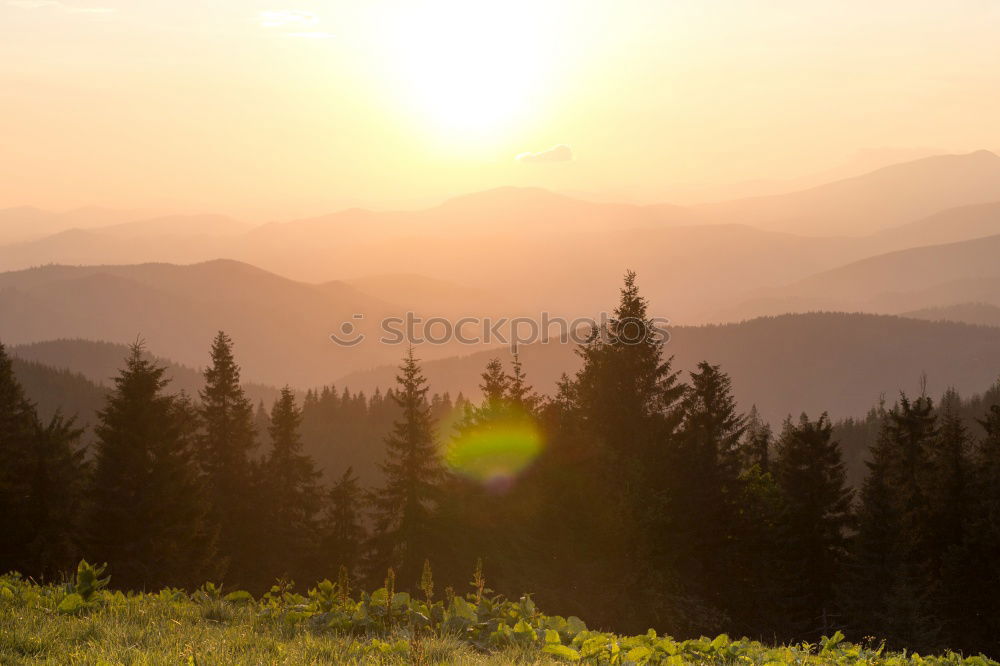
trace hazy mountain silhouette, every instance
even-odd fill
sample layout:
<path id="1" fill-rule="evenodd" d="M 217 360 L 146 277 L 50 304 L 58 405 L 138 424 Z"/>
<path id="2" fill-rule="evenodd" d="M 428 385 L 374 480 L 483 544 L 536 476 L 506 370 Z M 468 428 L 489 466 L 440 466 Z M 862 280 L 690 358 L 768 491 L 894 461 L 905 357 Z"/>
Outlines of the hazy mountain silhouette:
<path id="1" fill-rule="evenodd" d="M 952 305 L 927 308 L 906 312 L 901 316 L 932 321 L 943 321 L 960 322 L 974 325 L 995 326 L 1000 326 L 1000 307 L 991 304 L 979 302 L 971 302 Z"/>
<path id="2" fill-rule="evenodd" d="M 58 370 L 66 370 L 84 377 L 90 382 L 103 387 L 109 386 L 122 367 L 129 353 L 129 346 L 125 344 L 81 339 L 59 339 L 12 346 L 9 351 L 12 356 Z M 166 368 L 165 378 L 170 379 L 170 390 L 183 391 L 195 398 L 204 385 L 202 371 L 147 352 L 147 358 Z M 269 407 L 281 392 L 278 388 L 246 381 L 244 388 L 248 396 L 255 404 L 263 400 Z"/>
<path id="3" fill-rule="evenodd" d="M 867 258 L 828 271 L 824 271 L 782 287 L 761 290 L 751 298 L 737 305 L 720 310 L 716 315 L 719 320 L 730 321 L 756 315 L 824 309 L 895 313 L 962 302 L 979 301 L 1000 305 L 1000 235 L 952 243 L 907 249 Z"/>
<path id="4" fill-rule="evenodd" d="M 702 360 L 717 363 L 732 376 L 735 394 L 743 410 L 756 403 L 765 418 L 778 425 L 787 415 L 806 411 L 813 417 L 826 410 L 835 418 L 862 415 L 884 394 L 891 400 L 899 390 L 918 391 L 921 372 L 928 374 L 928 389 L 933 395 L 951 386 L 969 395 L 993 384 L 1000 375 L 1000 329 L 947 322 L 931 322 L 893 316 L 837 313 L 813 313 L 760 318 L 736 324 L 672 328 L 666 351 L 674 356 L 674 369 L 692 370 Z M 489 359 L 495 356 L 510 360 L 507 350 L 482 352 L 424 363 L 423 369 L 433 390 L 478 395 L 479 376 Z M 572 344 L 538 344 L 521 347 L 520 354 L 531 383 L 540 391 L 552 393 L 562 372 L 573 373 L 580 363 Z M 344 376 L 338 384 L 366 390 L 392 382 L 395 370 L 390 366 Z"/>
<path id="5" fill-rule="evenodd" d="M 497 316 L 511 316 L 519 313 L 520 307 L 505 294 L 416 274 L 381 274 L 346 280 L 348 284 L 377 299 L 401 305 L 410 311 L 428 313 L 453 319 L 473 313 L 490 314 Z"/>
<path id="6" fill-rule="evenodd" d="M 1000 231 L 1000 158 L 985 150 L 965 155 L 938 156 L 890 166 L 864 175 L 789 194 L 688 209 L 667 205 L 649 206 L 587 202 L 537 188 L 502 188 L 461 196 L 425 210 L 378 212 L 353 208 L 330 215 L 251 227 L 223 216 L 204 215 L 148 218 L 94 228 L 73 228 L 40 239 L 0 246 L 0 266 L 13 269 L 57 263 L 87 266 L 153 261 L 186 264 L 228 258 L 307 283 L 310 291 L 334 279 L 334 290 L 353 284 L 356 300 L 381 302 L 397 313 L 412 309 L 433 316 L 538 314 L 543 310 L 570 317 L 593 316 L 614 299 L 622 268 L 636 269 L 656 314 L 679 322 L 734 321 L 759 315 L 825 309 L 895 313 L 974 300 L 992 301 L 993 273 L 982 257 L 916 258 L 896 265 L 893 253 L 924 245 L 969 240 Z M 838 237 L 809 236 L 757 228 L 750 223 L 814 233 L 823 226 Z M 884 279 L 860 265 L 860 260 L 883 266 Z M 105 283 L 107 288 L 126 297 L 125 285 Z M 85 333 L 49 329 L 49 337 Z M 124 341 L 123 332 L 113 331 L 115 341 Z M 155 281 L 145 281 L 145 287 L 161 288 Z M 848 238 L 845 232 L 872 233 Z M 995 203 L 973 203 L 987 197 Z"/>
<path id="7" fill-rule="evenodd" d="M 134 220 L 114 225 L 100 227 L 96 230 L 102 234 L 112 235 L 120 238 L 137 237 L 146 235 L 158 237 L 171 236 L 193 237 L 202 236 L 214 237 L 235 235 L 245 233 L 254 228 L 251 224 L 239 221 L 223 215 L 173 215 Z"/>
<path id="8" fill-rule="evenodd" d="M 58 412 L 67 417 L 75 417 L 77 426 L 85 429 L 83 441 L 88 443 L 93 441 L 92 427 L 96 422 L 96 412 L 104 407 L 108 389 L 91 381 L 79 373 L 64 369 L 59 369 L 12 355 L 12 364 L 15 375 L 23 387 L 26 395 L 36 406 L 43 422 L 47 422 Z"/>
<path id="9" fill-rule="evenodd" d="M 948 209 L 910 223 L 885 230 L 872 237 L 876 247 L 883 242 L 887 249 L 903 249 L 909 247 L 956 242 L 1000 234 L 1000 201 L 988 203 L 963 206 Z"/>
<path id="10" fill-rule="evenodd" d="M 793 193 L 744 199 L 700 206 L 695 209 L 712 219 L 741 222 L 765 228 L 814 235 L 864 235 L 916 220 L 946 209 L 959 206 L 1000 201 L 1000 157 L 988 151 L 982 150 L 967 154 L 934 156 L 885 167 L 861 176 L 845 179 Z"/>
<path id="11" fill-rule="evenodd" d="M 20 242 L 41 238 L 73 228 L 92 228 L 121 223 L 137 217 L 137 213 L 133 211 L 123 211 L 94 207 L 81 208 L 63 212 L 47 211 L 28 206 L 0 209 L 0 244 Z"/>
<path id="12" fill-rule="evenodd" d="M 231 334 L 247 380 L 276 385 L 287 383 L 303 388 L 324 384 L 343 373 L 395 360 L 398 349 L 374 343 L 349 348 L 336 345 L 329 338 L 347 321 L 374 336 L 380 335 L 379 324 L 382 317 L 403 315 L 407 308 L 379 300 L 345 283 L 307 284 L 290 280 L 239 262 L 220 260 L 187 266 L 160 264 L 84 267 L 51 266 L 0 274 L 0 339 L 9 345 L 72 337 L 129 344 L 141 335 L 153 350 L 186 366 L 199 367 L 207 363 L 209 346 L 218 329 Z M 440 347 L 440 356 L 455 354 L 460 347 Z M 365 314 L 364 320 L 352 319 L 355 312 Z"/>

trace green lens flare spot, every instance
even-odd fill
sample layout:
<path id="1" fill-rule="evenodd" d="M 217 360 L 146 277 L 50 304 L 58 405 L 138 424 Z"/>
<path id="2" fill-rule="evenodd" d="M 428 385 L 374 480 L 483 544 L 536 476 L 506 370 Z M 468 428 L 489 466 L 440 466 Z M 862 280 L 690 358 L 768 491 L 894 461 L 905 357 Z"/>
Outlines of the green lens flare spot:
<path id="1" fill-rule="evenodd" d="M 476 481 L 486 483 L 514 479 L 528 467 L 539 455 L 543 446 L 539 432 L 532 423 L 513 423 L 509 424 L 492 424 L 464 433 L 448 446 L 445 459 L 450 468 L 457 473 Z"/>

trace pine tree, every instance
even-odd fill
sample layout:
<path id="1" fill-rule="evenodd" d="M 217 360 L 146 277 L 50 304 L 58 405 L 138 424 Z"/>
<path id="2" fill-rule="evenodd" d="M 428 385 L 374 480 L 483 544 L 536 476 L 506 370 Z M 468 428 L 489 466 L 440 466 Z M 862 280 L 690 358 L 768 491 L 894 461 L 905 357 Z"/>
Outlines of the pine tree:
<path id="1" fill-rule="evenodd" d="M 270 416 L 263 400 L 259 400 L 254 415 L 254 429 L 256 442 L 267 442 L 269 437 L 268 431 L 270 426 Z"/>
<path id="2" fill-rule="evenodd" d="M 781 560 L 787 580 L 794 581 L 794 590 L 787 590 L 782 605 L 789 614 L 789 626 L 794 637 L 805 638 L 832 635 L 835 611 L 835 585 L 847 553 L 847 531 L 852 525 L 851 505 L 854 492 L 847 487 L 845 469 L 839 445 L 832 437 L 833 426 L 825 413 L 816 421 L 809 420 L 804 413 L 797 424 L 786 423 L 777 447 L 777 457 L 774 463 L 774 476 L 783 497 L 783 509 L 780 522 Z"/>
<path id="3" fill-rule="evenodd" d="M 527 378 L 519 354 L 514 352 L 512 362 L 512 371 L 509 377 L 509 384 L 507 390 L 507 398 L 516 409 L 527 414 L 533 414 L 537 412 L 541 404 L 541 399 L 534 391 L 532 386 L 527 383 Z"/>
<path id="4" fill-rule="evenodd" d="M 266 577 L 306 577 L 315 575 L 318 540 L 317 520 L 322 502 L 318 483 L 320 475 L 312 459 L 304 454 L 300 431 L 302 415 L 296 404 L 294 392 L 286 385 L 271 410 L 269 430 L 270 447 L 260 467 L 260 494 L 262 521 L 271 546 L 260 556 Z"/>
<path id="5" fill-rule="evenodd" d="M 924 564 L 924 574 L 929 581 L 933 606 L 940 617 L 946 621 L 944 635 L 953 635 L 961 631 L 965 623 L 960 620 L 967 606 L 961 586 L 962 575 L 955 569 L 966 541 L 972 513 L 973 490 L 969 434 L 961 416 L 961 401 L 957 392 L 951 389 L 943 396 L 939 410 L 939 427 L 937 437 L 930 448 L 924 482 L 927 489 L 928 514 L 926 518 L 926 560 Z"/>
<path id="6" fill-rule="evenodd" d="M 86 449 L 78 444 L 83 430 L 75 426 L 75 419 L 66 419 L 57 412 L 45 427 L 37 424 L 29 459 L 26 502 L 31 533 L 26 543 L 28 562 L 22 571 L 38 577 L 52 578 L 71 569 L 82 556 L 79 531 L 80 511 L 89 478 L 89 466 L 85 457 Z"/>
<path id="7" fill-rule="evenodd" d="M 741 446 L 744 453 L 744 467 L 749 468 L 756 465 L 762 473 L 766 473 L 770 471 L 771 462 L 770 457 L 770 451 L 772 447 L 773 434 L 770 425 L 761 418 L 756 405 L 753 405 L 747 417 L 746 423 L 745 440 Z"/>
<path id="8" fill-rule="evenodd" d="M 416 584 L 423 561 L 431 555 L 434 543 L 432 532 L 433 514 L 438 502 L 443 475 L 434 438 L 434 427 L 427 398 L 426 380 L 411 347 L 397 377 L 398 388 L 392 395 L 403 413 L 386 440 L 386 459 L 381 468 L 385 476 L 384 485 L 372 495 L 375 534 L 372 543 L 371 569 L 375 575 L 391 566 L 405 584 Z"/>
<path id="9" fill-rule="evenodd" d="M 558 514 L 580 516 L 581 525 L 567 525 L 556 546 L 565 551 L 586 547 L 592 560 L 575 568 L 563 562 L 548 575 L 568 586 L 587 578 L 589 587 L 576 586 L 580 595 L 591 594 L 610 619 L 617 614 L 621 626 L 640 628 L 654 611 L 669 615 L 678 604 L 664 600 L 673 575 L 667 557 L 673 549 L 663 530 L 665 470 L 680 416 L 679 404 L 684 391 L 663 352 L 664 340 L 648 312 L 647 300 L 639 294 L 635 273 L 628 271 L 617 306 L 606 324 L 594 328 L 586 341 L 577 349 L 583 365 L 573 378 L 561 382 L 559 394 L 544 415 L 549 446 L 538 467 L 552 476 L 540 500 Z M 564 603 L 580 603 L 567 597 Z M 549 525 L 550 540 L 555 537 Z"/>
<path id="10" fill-rule="evenodd" d="M 117 587 L 137 590 L 165 586 L 195 586 L 217 574 L 214 564 L 216 537 L 206 519 L 207 508 L 193 456 L 193 432 L 197 416 L 186 399 L 165 394 L 165 369 L 146 359 L 141 343 L 134 344 L 103 410 L 99 413 L 94 478 L 90 493 L 91 505 L 87 522 L 88 558 L 109 562 Z"/>
<path id="11" fill-rule="evenodd" d="M 996 556 L 1000 551 L 1000 405 L 992 405 L 979 423 L 986 432 L 974 450 L 971 487 L 972 497 L 963 546 L 946 561 L 946 587 L 963 606 L 963 611 L 953 616 L 952 631 L 955 646 L 971 652 L 982 652 L 992 655 L 1000 654 L 1000 559 Z"/>
<path id="12" fill-rule="evenodd" d="M 494 358 L 489 361 L 483 374 L 481 375 L 483 382 L 480 387 L 484 397 L 484 402 L 488 404 L 499 404 L 506 398 L 510 385 L 511 380 L 504 370 L 502 363 L 499 358 Z"/>
<path id="13" fill-rule="evenodd" d="M 34 405 L 25 397 L 23 389 L 14 375 L 11 361 L 0 343 L 0 535 L 0 571 L 16 570 L 38 578 L 53 577 L 71 567 L 79 553 L 78 543 L 79 510 L 88 472 L 83 449 L 77 444 L 83 431 L 75 427 L 73 419 L 65 419 L 57 412 L 46 426 L 40 422 Z"/>
<path id="14" fill-rule="evenodd" d="M 197 452 L 199 464 L 204 475 L 212 518 L 219 529 L 220 552 L 230 563 L 231 580 L 244 578 L 250 563 L 243 561 L 252 541 L 251 524 L 254 518 L 248 510 L 247 498 L 253 495 L 253 478 L 250 456 L 256 445 L 256 427 L 254 421 L 254 411 L 240 384 L 240 369 L 233 356 L 231 339 L 221 330 L 214 339 L 211 353 L 212 363 L 204 372 L 205 385 L 200 394 L 201 401 L 200 414 L 203 427 L 199 437 Z"/>
<path id="15" fill-rule="evenodd" d="M 639 294 L 635 272 L 628 271 L 619 303 L 606 325 L 594 329 L 589 338 L 578 350 L 584 364 L 574 380 L 574 395 L 581 416 L 601 439 L 611 462 L 626 466 L 628 473 L 645 476 L 633 468 L 648 469 L 662 447 L 664 437 L 668 437 L 679 420 L 678 404 L 684 391 L 671 367 L 671 361 L 663 358 L 663 342 L 647 312 L 647 300 Z"/>
<path id="16" fill-rule="evenodd" d="M 0 534 L 5 535 L 0 541 L 0 571 L 25 570 L 28 564 L 25 546 L 28 542 L 32 530 L 27 505 L 28 490 L 25 482 L 30 466 L 29 454 L 37 431 L 37 416 L 33 406 L 24 395 L 24 391 L 14 375 L 12 362 L 0 343 L 0 464 Z"/>
<path id="17" fill-rule="evenodd" d="M 702 361 L 690 377 L 690 385 L 683 399 L 683 422 L 667 470 L 669 486 L 664 535 L 673 552 L 679 575 L 689 593 L 705 604 L 701 619 L 694 617 L 690 630 L 708 632 L 722 628 L 713 626 L 738 592 L 739 581 L 748 575 L 740 570 L 744 563 L 738 551 L 737 537 L 746 528 L 741 522 L 739 500 L 743 494 L 741 475 L 741 443 L 745 430 L 745 419 L 738 413 L 732 393 L 730 378 L 715 365 Z"/>
<path id="18" fill-rule="evenodd" d="M 938 437 L 937 421 L 931 399 L 923 395 L 913 401 L 903 394 L 894 408 L 886 413 L 878 441 L 872 451 L 869 474 L 862 489 L 859 522 L 845 604 L 850 607 L 853 622 L 865 632 L 884 637 L 892 644 L 922 650 L 936 646 L 941 628 L 935 617 L 926 576 L 931 553 L 927 480 L 930 452 Z"/>
<path id="19" fill-rule="evenodd" d="M 517 365 L 518 380 L 506 373 L 499 358 L 490 359 L 481 377 L 482 402 L 477 405 L 466 405 L 463 418 L 454 426 L 445 457 L 461 473 L 448 475 L 443 486 L 442 500 L 436 513 L 441 533 L 452 535 L 446 552 L 435 553 L 435 567 L 446 574 L 465 575 L 470 562 L 488 553 L 492 562 L 511 564 L 508 569 L 523 568 L 524 525 L 535 514 L 533 502 L 530 514 L 526 509 L 523 478 L 531 473 L 534 460 L 519 457 L 518 447 L 537 431 L 536 418 L 524 405 L 531 388 L 526 386 L 523 368 Z M 477 441 L 510 444 L 484 453 L 475 461 L 483 465 L 479 470 L 470 470 L 450 457 L 453 452 L 476 446 Z"/>
<path id="20" fill-rule="evenodd" d="M 362 551 L 367 536 L 363 521 L 364 496 L 357 477 L 349 467 L 340 478 L 331 488 L 328 494 L 324 519 L 325 533 L 323 558 L 338 566 L 345 566 L 349 572 L 357 573 L 361 559 Z"/>

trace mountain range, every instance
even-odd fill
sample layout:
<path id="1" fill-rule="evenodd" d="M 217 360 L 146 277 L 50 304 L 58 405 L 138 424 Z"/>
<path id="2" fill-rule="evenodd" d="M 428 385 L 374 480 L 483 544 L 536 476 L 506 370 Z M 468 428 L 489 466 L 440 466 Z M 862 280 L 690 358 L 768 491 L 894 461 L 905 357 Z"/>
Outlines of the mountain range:
<path id="1" fill-rule="evenodd" d="M 12 346 L 77 337 L 52 348 L 19 347 L 25 358 L 72 369 L 99 383 L 108 379 L 119 347 L 88 349 L 91 340 L 123 345 L 142 337 L 155 352 L 175 361 L 178 384 L 197 386 L 197 368 L 206 365 L 211 338 L 222 328 L 233 336 L 247 379 L 259 383 L 263 395 L 286 383 L 301 389 L 337 381 L 365 389 L 388 385 L 404 346 L 376 344 L 382 320 L 411 314 L 425 318 L 542 316 L 594 317 L 613 308 L 625 269 L 635 270 L 652 315 L 670 319 L 675 335 L 670 347 L 686 370 L 702 359 L 731 365 L 741 401 L 757 401 L 775 419 L 800 409 L 829 409 L 841 416 L 855 414 L 881 393 L 912 385 L 919 369 L 969 391 L 989 384 L 999 373 L 992 347 L 997 330 L 954 323 L 994 325 L 1000 302 L 1000 156 L 982 151 L 920 159 L 796 192 L 692 207 L 595 203 L 535 188 L 504 188 L 462 196 L 426 210 L 383 212 L 353 209 L 325 216 L 253 226 L 221 215 L 154 216 L 95 208 L 56 214 L 25 208 L 1 210 L 0 214 L 0 340 Z M 454 343 L 418 347 L 441 390 L 474 392 L 483 359 L 498 352 L 496 343 L 467 346 Z M 523 348 L 540 388 L 549 389 L 575 362 L 570 346 L 527 346 Z M 343 332 L 345 322 L 369 339 L 358 346 L 336 346 L 329 335 Z M 832 314 L 763 319 L 759 317 L 817 311 L 905 314 L 905 319 Z M 807 367 L 837 379 L 813 397 L 804 387 L 815 383 Z M 820 351 L 805 363 L 810 338 Z M 824 338 L 823 325 L 839 332 L 834 341 Z M 872 374 L 850 374 L 860 361 Z"/>
<path id="2" fill-rule="evenodd" d="M 948 288 L 888 311 L 867 292 L 816 300 L 810 290 L 794 287 L 815 275 L 902 250 L 967 241 L 957 252 L 982 253 L 972 241 L 1000 233 L 1000 157 L 983 150 L 969 154 L 928 157 L 801 191 L 695 207 L 593 203 L 535 188 L 504 188 L 462 196 L 426 210 L 383 212 L 353 209 L 319 217 L 252 226 L 218 215 L 148 217 L 122 222 L 123 214 L 100 210 L 58 215 L 25 208 L 0 211 L 0 268 L 14 270 L 55 263 L 84 266 L 161 262 L 192 264 L 228 257 L 307 284 L 346 283 L 408 309 L 452 317 L 479 301 L 478 313 L 536 314 L 543 310 L 574 317 L 595 314 L 608 303 L 625 268 L 638 271 L 655 310 L 675 321 L 689 323 L 717 322 L 779 312 L 783 308 L 842 307 L 894 312 L 955 303 L 951 301 L 931 302 L 930 298 L 955 298 Z M 34 224 L 38 228 L 31 239 L 9 242 Z M 914 269 L 908 268 L 897 277 L 904 282 Z"/>

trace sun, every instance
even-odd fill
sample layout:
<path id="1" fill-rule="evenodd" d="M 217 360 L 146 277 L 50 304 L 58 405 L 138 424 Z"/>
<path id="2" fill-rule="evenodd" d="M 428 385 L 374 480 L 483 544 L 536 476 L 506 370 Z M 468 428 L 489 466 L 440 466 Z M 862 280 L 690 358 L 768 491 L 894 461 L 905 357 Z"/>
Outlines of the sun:
<path id="1" fill-rule="evenodd" d="M 405 104 L 406 112 L 446 132 L 464 135 L 494 134 L 530 116 L 544 95 L 546 82 L 553 66 L 552 13 L 541 8 L 543 4 L 511 0 L 505 3 L 483 2 L 476 0 L 430 0 L 426 2 L 395 3 L 393 10 L 384 15 L 389 28 L 385 50 L 392 82 Z"/>

